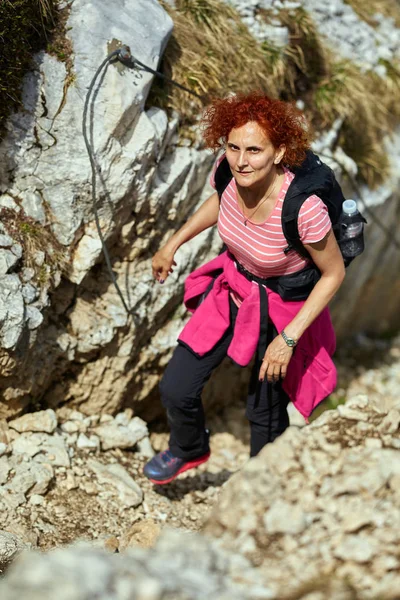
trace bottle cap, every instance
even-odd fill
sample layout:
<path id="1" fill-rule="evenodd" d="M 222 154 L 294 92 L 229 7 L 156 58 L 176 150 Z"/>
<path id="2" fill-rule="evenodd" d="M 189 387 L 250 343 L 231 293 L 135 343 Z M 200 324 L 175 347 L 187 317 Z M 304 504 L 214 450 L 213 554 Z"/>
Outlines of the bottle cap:
<path id="1" fill-rule="evenodd" d="M 342 209 L 344 213 L 350 216 L 357 213 L 358 212 L 357 205 L 355 200 L 350 199 L 345 201 L 344 201 L 342 205 Z"/>

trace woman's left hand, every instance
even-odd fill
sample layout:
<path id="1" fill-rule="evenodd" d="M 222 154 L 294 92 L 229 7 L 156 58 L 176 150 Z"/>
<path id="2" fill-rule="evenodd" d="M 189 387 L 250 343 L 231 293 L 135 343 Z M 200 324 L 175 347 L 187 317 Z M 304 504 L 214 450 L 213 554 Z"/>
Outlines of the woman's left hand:
<path id="1" fill-rule="evenodd" d="M 280 334 L 268 346 L 263 359 L 259 374 L 259 380 L 263 381 L 266 377 L 269 382 L 276 382 L 281 378 L 285 378 L 288 365 L 293 354 L 293 348 L 288 346 Z"/>

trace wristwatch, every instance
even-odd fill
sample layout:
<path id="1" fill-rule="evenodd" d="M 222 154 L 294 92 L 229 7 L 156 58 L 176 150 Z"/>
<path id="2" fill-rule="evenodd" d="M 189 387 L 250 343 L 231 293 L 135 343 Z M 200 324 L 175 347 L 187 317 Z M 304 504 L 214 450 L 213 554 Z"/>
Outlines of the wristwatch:
<path id="1" fill-rule="evenodd" d="M 292 348 L 296 346 L 297 342 L 297 340 L 287 336 L 284 330 L 281 331 L 281 336 L 282 336 L 285 342 L 288 346 Z"/>

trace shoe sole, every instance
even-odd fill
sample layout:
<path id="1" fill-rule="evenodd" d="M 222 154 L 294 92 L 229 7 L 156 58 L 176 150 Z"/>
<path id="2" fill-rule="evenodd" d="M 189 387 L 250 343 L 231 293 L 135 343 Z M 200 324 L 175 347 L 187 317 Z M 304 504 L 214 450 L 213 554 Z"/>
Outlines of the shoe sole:
<path id="1" fill-rule="evenodd" d="M 195 468 L 204 463 L 207 462 L 210 457 L 210 452 L 207 454 L 186 463 L 178 470 L 176 474 L 169 478 L 164 480 L 157 480 L 149 478 L 149 481 L 157 485 L 161 485 L 169 483 L 175 479 L 182 473 L 190 469 Z"/>

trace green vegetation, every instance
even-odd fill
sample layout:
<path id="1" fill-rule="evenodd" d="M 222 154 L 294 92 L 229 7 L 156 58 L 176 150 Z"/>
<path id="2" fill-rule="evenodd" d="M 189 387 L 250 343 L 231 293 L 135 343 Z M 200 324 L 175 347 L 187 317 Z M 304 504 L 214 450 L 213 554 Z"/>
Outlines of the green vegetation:
<path id="1" fill-rule="evenodd" d="M 174 31 L 163 57 L 162 71 L 168 76 L 203 96 L 203 101 L 195 98 L 167 83 L 155 80 L 147 104 L 178 111 L 181 119 L 181 137 L 196 138 L 192 128 L 209 98 L 257 89 L 284 100 L 303 100 L 306 114 L 314 130 L 322 131 L 330 128 L 337 117 L 344 119 L 338 142 L 358 165 L 361 179 L 371 187 L 380 184 L 388 174 L 388 159 L 381 141 L 384 135 L 391 132 L 400 119 L 400 106 L 398 102 L 400 87 L 400 69 L 398 65 L 381 61 L 387 72 L 387 78 L 382 78 L 372 72 L 362 73 L 358 67 L 350 61 L 337 60 L 323 45 L 311 16 L 302 8 L 280 10 L 278 18 L 289 31 L 289 44 L 282 49 L 268 42 L 258 43 L 249 32 L 234 9 L 220 0 L 176 0 L 176 9 L 160 0 L 174 21 Z M 400 21 L 400 7 L 395 0 L 375 0 L 368 4 L 351 0 L 352 6 L 374 12 L 379 11 Z M 258 15 L 267 22 L 276 22 L 277 14 L 260 8 Z"/>
<path id="2" fill-rule="evenodd" d="M 0 136 L 2 135 L 7 117 L 14 110 L 19 108 L 21 100 L 21 82 L 23 76 L 29 68 L 33 53 L 45 47 L 58 23 L 58 12 L 56 6 L 56 0 L 1 0 L 0 5 Z"/>

